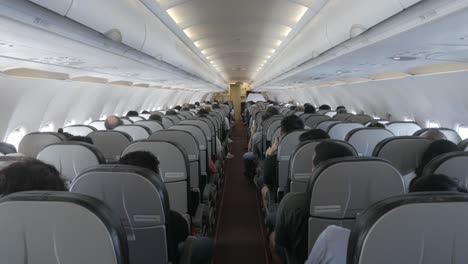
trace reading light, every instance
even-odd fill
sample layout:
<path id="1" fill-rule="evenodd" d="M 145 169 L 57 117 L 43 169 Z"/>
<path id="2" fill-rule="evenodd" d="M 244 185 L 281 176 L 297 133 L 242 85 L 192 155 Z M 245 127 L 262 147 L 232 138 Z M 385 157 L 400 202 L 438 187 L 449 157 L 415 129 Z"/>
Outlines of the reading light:
<path id="1" fill-rule="evenodd" d="M 301 6 L 300 9 L 301 9 L 297 15 L 295 19 L 296 23 L 299 22 L 308 10 L 308 8 L 304 6 Z"/>

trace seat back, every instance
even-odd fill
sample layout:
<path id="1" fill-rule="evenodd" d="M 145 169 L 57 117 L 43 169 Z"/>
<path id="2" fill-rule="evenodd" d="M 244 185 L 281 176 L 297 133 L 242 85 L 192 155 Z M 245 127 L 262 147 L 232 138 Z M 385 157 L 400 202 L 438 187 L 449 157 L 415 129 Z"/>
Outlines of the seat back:
<path id="1" fill-rule="evenodd" d="M 365 124 L 372 121 L 374 119 L 371 116 L 362 114 L 357 114 L 359 115 L 352 115 L 346 118 L 345 121 L 356 123 Z"/>
<path id="2" fill-rule="evenodd" d="M 87 125 L 71 125 L 73 126 L 68 126 L 63 128 L 63 131 L 67 133 L 71 134 L 75 136 L 86 136 L 92 132 L 97 131 L 97 130 L 95 127 Z"/>
<path id="3" fill-rule="evenodd" d="M 388 130 L 380 128 L 374 128 L 364 127 L 362 128 L 355 129 L 349 132 L 345 139 L 345 141 L 349 142 L 358 152 L 359 156 L 372 156 L 373 151 L 378 143 L 387 138 L 394 137 L 394 134 Z"/>
<path id="4" fill-rule="evenodd" d="M 363 214 L 359 216 L 350 235 L 347 256 L 347 263 L 354 264 L 388 264 L 399 263 L 403 264 L 418 263 L 432 264 L 447 263 L 460 264 L 468 262 L 468 251 L 466 251 L 468 244 L 468 195 L 459 193 L 416 193 L 397 197 L 393 197 L 377 203 L 368 208 Z"/>
<path id="5" fill-rule="evenodd" d="M 42 149 L 48 145 L 60 142 L 66 139 L 62 134 L 51 132 L 33 132 L 23 137 L 19 144 L 18 152 L 23 154 L 28 157 L 35 158 Z"/>
<path id="6" fill-rule="evenodd" d="M 462 140 L 458 145 L 458 148 L 462 151 L 468 151 L 468 139 L 464 139 L 466 140 Z"/>
<path id="7" fill-rule="evenodd" d="M 413 122 L 407 122 L 400 121 L 396 122 L 391 122 L 387 124 L 386 123 L 386 128 L 392 132 L 395 136 L 411 136 L 417 131 L 421 129 L 421 128 L 417 123 Z"/>
<path id="8" fill-rule="evenodd" d="M 208 142 L 207 147 L 208 153 L 208 157 L 211 158 L 216 151 L 214 148 L 215 146 L 213 141 L 213 135 L 211 134 L 211 130 L 208 124 L 205 122 L 201 120 L 197 119 L 192 119 L 188 120 L 185 120 L 179 123 L 179 125 L 193 125 L 198 127 L 202 129 L 206 137 Z"/>
<path id="9" fill-rule="evenodd" d="M 161 115 L 163 116 L 161 116 L 162 120 L 162 125 L 163 125 L 165 129 L 167 129 L 173 126 L 174 125 L 176 124 L 170 119 L 166 116 Z"/>
<path id="10" fill-rule="evenodd" d="M 121 131 L 113 130 L 102 130 L 100 131 L 93 132 L 88 135 L 93 141 L 93 144 L 98 148 L 105 158 L 106 162 L 114 162 L 119 160 L 121 154 L 126 147 L 132 142 L 132 138 L 126 133 Z"/>
<path id="11" fill-rule="evenodd" d="M 190 111 L 180 111 L 179 114 L 180 115 L 184 117 L 185 119 L 189 119 L 194 117 Z"/>
<path id="12" fill-rule="evenodd" d="M 92 121 L 89 125 L 89 126 L 93 127 L 97 130 L 106 130 L 105 123 L 105 121 L 103 120 L 94 120 L 96 121 Z"/>
<path id="13" fill-rule="evenodd" d="M 189 218 L 189 182 L 190 178 L 188 164 L 187 155 L 184 149 L 175 143 L 163 141 L 158 141 L 142 140 L 131 143 L 124 151 L 121 156 L 136 151 L 146 151 L 150 152 L 157 157 L 160 162 L 159 168 L 169 196 L 169 202 L 171 209 L 184 215 Z"/>
<path id="14" fill-rule="evenodd" d="M 264 153 L 271 145 L 274 140 L 273 133 L 281 126 L 281 122 L 282 118 L 280 119 L 276 118 L 276 119 L 269 123 L 268 126 L 264 126 L 262 132 L 262 153 Z M 265 121 L 269 121 L 271 119 L 269 119 Z"/>
<path id="15" fill-rule="evenodd" d="M 339 113 L 341 114 L 337 114 L 332 118 L 339 121 L 344 121 L 348 118 L 354 114 L 348 113 Z"/>
<path id="16" fill-rule="evenodd" d="M 133 121 L 128 117 L 122 116 L 124 117 L 120 117 L 120 118 L 122 121 L 124 125 L 129 125 L 133 124 Z"/>
<path id="17" fill-rule="evenodd" d="M 357 152 L 352 145 L 344 141 L 327 139 L 321 140 L 307 141 L 302 143 L 297 146 L 290 159 L 289 175 L 290 181 L 290 192 L 306 192 L 309 180 L 312 176 L 312 173 L 314 169 L 313 158 L 315 155 L 315 149 L 317 145 L 323 142 L 332 142 L 337 143 L 346 147 L 355 155 L 353 156 L 358 156 Z"/>
<path id="18" fill-rule="evenodd" d="M 337 123 L 341 123 L 341 121 L 333 120 L 324 120 L 317 124 L 318 125 L 314 128 L 316 129 L 320 129 L 326 132 L 328 132 L 330 126 Z"/>
<path id="19" fill-rule="evenodd" d="M 448 140 L 456 144 L 459 144 L 462 140 L 459 134 L 455 130 L 447 128 L 425 128 L 417 131 L 412 135 L 415 136 L 420 136 L 424 133 L 428 131 L 435 130 L 442 132 L 446 137 L 447 139 Z"/>
<path id="20" fill-rule="evenodd" d="M 304 123 L 305 121 L 309 116 L 314 115 L 316 114 L 313 113 L 303 113 L 300 115 L 299 116 Z"/>
<path id="21" fill-rule="evenodd" d="M 172 115 L 166 115 L 165 117 L 168 119 L 170 119 L 174 125 L 178 124 L 181 120 L 178 116 Z"/>
<path id="22" fill-rule="evenodd" d="M 329 111 L 325 113 L 325 115 L 331 117 L 332 118 L 338 113 L 335 111 Z"/>
<path id="23" fill-rule="evenodd" d="M 43 161 L 56 167 L 68 185 L 78 176 L 81 171 L 90 167 L 105 163 L 105 159 L 101 152 L 93 145 L 87 143 L 70 141 L 51 144 L 47 146 L 37 155 L 37 159 Z"/>
<path id="24" fill-rule="evenodd" d="M 54 264 L 67 263 L 71 264 L 92 263 L 129 264 L 126 235 L 118 217 L 102 202 L 94 198 L 82 195 L 65 192 L 20 192 L 3 197 L 0 201 L 0 231 L 2 235 L 0 239 L 0 253 L 5 262 L 11 264 L 29 263 Z"/>
<path id="25" fill-rule="evenodd" d="M 404 183 L 399 171 L 386 161 L 372 157 L 347 157 L 334 159 L 321 163 L 314 171 L 307 190 L 309 206 L 308 235 L 309 252 L 310 251 L 319 235 L 327 226 L 332 225 L 342 226 L 347 228 L 351 228 L 355 222 L 356 216 L 372 204 L 392 196 L 404 194 L 405 192 Z"/>
<path id="26" fill-rule="evenodd" d="M 144 120 L 146 119 L 140 116 L 129 116 L 128 119 L 131 120 L 133 123 Z"/>
<path id="27" fill-rule="evenodd" d="M 180 130 L 174 129 L 170 129 L 168 130 L 162 130 L 152 134 L 148 139 L 152 141 L 166 141 L 175 143 L 182 147 L 187 155 L 187 159 L 189 163 L 190 177 L 190 188 L 199 190 L 200 182 L 200 155 L 199 144 L 195 137 L 188 132 Z"/>
<path id="28" fill-rule="evenodd" d="M 91 196 L 104 202 L 115 214 L 119 215 L 123 226 L 126 232 L 128 242 L 130 259 L 130 263 L 168 263 L 168 250 L 169 246 L 168 239 L 168 229 L 170 211 L 168 197 L 164 184 L 159 176 L 153 172 L 143 168 L 125 165 L 101 165 L 99 166 L 90 168 L 82 172 L 75 180 L 70 188 L 70 192 Z"/>
<path id="29" fill-rule="evenodd" d="M 441 155 L 435 158 L 426 165 L 423 171 L 422 175 L 423 177 L 428 176 L 435 174 L 441 174 L 446 175 L 457 180 L 462 187 L 468 188 L 468 152 L 461 151 L 457 152 L 448 153 Z"/>
<path id="30" fill-rule="evenodd" d="M 150 129 L 144 126 L 140 125 L 122 125 L 124 126 L 119 126 L 114 129 L 115 131 L 119 131 L 127 133 L 131 137 L 133 141 L 145 139 L 147 139 L 151 133 Z"/>
<path id="31" fill-rule="evenodd" d="M 8 154 L 17 153 L 16 147 L 8 143 L 4 142 L 0 142 L 0 154 L 6 155 Z"/>
<path id="32" fill-rule="evenodd" d="M 406 186 L 408 187 L 410 182 L 415 176 L 415 169 L 420 165 L 422 157 L 424 153 L 431 143 L 431 141 L 425 138 L 409 136 L 401 136 L 397 137 L 393 137 L 385 139 L 376 145 L 372 155 L 386 160 L 399 170 L 405 181 Z"/>
<path id="33" fill-rule="evenodd" d="M 165 129 L 161 122 L 150 120 L 144 120 L 142 121 L 138 121 L 133 124 L 143 126 L 147 128 L 153 133 L 157 131 Z"/>
<path id="34" fill-rule="evenodd" d="M 170 128 L 173 130 L 185 131 L 191 134 L 195 138 L 199 145 L 200 156 L 200 175 L 207 175 L 208 158 L 207 147 L 208 142 L 206 136 L 201 128 L 193 125 L 178 125 Z"/>
<path id="35" fill-rule="evenodd" d="M 289 174 L 289 168 L 290 160 L 291 156 L 300 142 L 299 138 L 306 130 L 297 130 L 284 135 L 281 139 L 278 149 L 277 159 L 278 165 L 278 186 L 282 192 L 283 191 L 288 192 L 289 190 L 288 182 Z"/>
<path id="36" fill-rule="evenodd" d="M 304 125 L 311 128 L 315 128 L 320 122 L 327 120 L 331 120 L 331 117 L 325 115 L 317 114 L 312 114 L 307 117 L 308 118 L 304 121 Z"/>
<path id="37" fill-rule="evenodd" d="M 331 139 L 344 140 L 345 140 L 348 133 L 354 129 L 361 128 L 365 127 L 361 124 L 357 123 L 353 123 L 341 122 L 343 123 L 338 123 L 330 125 L 328 131 L 328 135 L 329 135 Z"/>

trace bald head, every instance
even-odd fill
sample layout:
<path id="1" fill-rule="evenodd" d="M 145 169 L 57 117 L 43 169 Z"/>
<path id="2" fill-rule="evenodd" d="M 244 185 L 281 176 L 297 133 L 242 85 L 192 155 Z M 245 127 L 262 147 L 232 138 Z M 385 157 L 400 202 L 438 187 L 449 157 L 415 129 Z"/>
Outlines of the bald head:
<path id="1" fill-rule="evenodd" d="M 108 130 L 112 130 L 117 127 L 123 125 L 123 122 L 119 117 L 115 116 L 110 116 L 106 118 L 105 123 L 105 128 Z"/>

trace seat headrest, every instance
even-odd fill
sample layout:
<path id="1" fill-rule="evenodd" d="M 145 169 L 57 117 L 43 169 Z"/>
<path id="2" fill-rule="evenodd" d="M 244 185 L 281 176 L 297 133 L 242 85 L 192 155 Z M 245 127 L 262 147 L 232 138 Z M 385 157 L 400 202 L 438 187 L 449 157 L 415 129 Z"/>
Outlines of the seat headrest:
<path id="1" fill-rule="evenodd" d="M 349 132 L 346 137 L 345 140 L 355 147 L 358 152 L 360 156 L 371 156 L 374 150 L 378 143 L 387 138 L 394 137 L 393 133 L 387 129 L 377 128 L 363 127 L 365 128 L 361 128 L 355 129 Z"/>
<path id="2" fill-rule="evenodd" d="M 138 125 L 144 126 L 150 129 L 151 132 L 153 133 L 160 130 L 163 130 L 164 128 L 163 124 L 161 122 L 152 120 L 141 120 L 143 121 L 138 121 L 133 124 Z"/>
<path id="3" fill-rule="evenodd" d="M 36 158 L 36 157 L 41 150 L 48 145 L 60 142 L 66 139 L 64 135 L 59 133 L 51 132 L 32 132 L 34 133 L 27 134 L 21 141 L 18 148 L 18 152 L 32 158 Z"/>
<path id="4" fill-rule="evenodd" d="M 135 124 L 130 124 L 132 125 L 124 125 L 114 128 L 114 130 L 119 131 L 125 132 L 126 133 L 132 137 L 133 141 L 145 139 L 147 139 L 151 133 L 150 129 L 144 126 Z"/>
<path id="5" fill-rule="evenodd" d="M 278 148 L 278 154 L 277 156 L 278 160 L 283 161 L 289 161 L 290 157 L 297 147 L 298 144 L 300 143 L 299 138 L 306 130 L 297 130 L 291 132 L 287 134 L 282 137 Z"/>
<path id="6" fill-rule="evenodd" d="M 22 263 L 26 260 L 32 263 L 60 263 L 64 262 L 85 263 L 129 264 L 128 248 L 126 236 L 118 217 L 102 202 L 92 197 L 64 192 L 41 192 L 23 192 L 11 194 L 0 199 L 0 231 L 3 235 L 0 239 L 0 244 L 9 246 L 0 246 L 0 254 L 10 263 Z"/>
<path id="7" fill-rule="evenodd" d="M 95 127 L 87 125 L 71 125 L 73 126 L 68 126 L 63 128 L 63 131 L 67 133 L 71 134 L 75 136 L 86 136 L 92 132 L 97 131 L 97 130 Z"/>
<path id="8" fill-rule="evenodd" d="M 426 132 L 435 130 L 438 131 L 442 132 L 446 137 L 447 139 L 448 140 L 456 144 L 459 144 L 462 140 L 459 134 L 455 130 L 447 128 L 424 128 L 417 131 L 412 135 L 415 136 L 420 136 Z"/>
<path id="9" fill-rule="evenodd" d="M 347 134 L 354 129 L 360 128 L 364 127 L 362 126 L 364 125 L 357 123 L 340 122 L 340 123 L 333 124 L 329 126 L 328 133 L 330 137 L 330 138 L 335 139 L 341 140 L 345 140 Z"/>
<path id="10" fill-rule="evenodd" d="M 364 264 L 377 263 L 381 264 L 400 263 L 422 263 L 429 264 L 450 263 L 459 264 L 468 262 L 468 254 L 466 250 L 468 242 L 468 195 L 460 193 L 430 192 L 432 193 L 415 193 L 386 199 L 371 206 L 361 215 L 357 219 L 349 239 L 347 255 L 347 263 L 354 264 Z"/>
<path id="11" fill-rule="evenodd" d="M 331 120 L 332 118 L 328 116 L 320 114 L 311 114 L 305 119 L 304 124 L 304 125 L 309 127 L 311 128 L 315 128 L 319 122 L 326 120 Z"/>
<path id="12" fill-rule="evenodd" d="M 308 187 L 309 203 L 310 216 L 336 219 L 353 218 L 373 203 L 392 196 L 403 194 L 405 191 L 403 179 L 397 169 L 392 166 L 389 162 L 378 158 L 368 157 L 343 157 L 329 160 L 320 164 L 314 171 Z"/>
<path id="13" fill-rule="evenodd" d="M 96 128 L 98 130 L 106 130 L 105 123 L 105 121 L 103 120 L 97 120 L 93 121 L 88 125 L 93 127 Z"/>
<path id="14" fill-rule="evenodd" d="M 2 142 L 0 142 L 0 153 L 4 155 L 11 154 L 11 153 L 15 153 L 17 152 L 16 147 L 8 143 Z"/>
<path id="15" fill-rule="evenodd" d="M 185 131 L 171 129 L 167 130 L 162 130 L 152 134 L 147 140 L 155 140 L 168 141 L 176 143 L 183 147 L 187 153 L 189 161 L 199 160 L 199 156 L 200 152 L 199 148 L 199 144 L 196 138 L 189 133 Z"/>
<path id="16" fill-rule="evenodd" d="M 428 163 L 424 168 L 422 175 L 423 177 L 428 176 L 435 174 L 442 174 L 448 176 L 457 180 L 459 184 L 468 189 L 468 152 L 461 151 L 459 152 L 453 152 L 441 155 L 435 158 Z"/>
<path id="17" fill-rule="evenodd" d="M 391 132 L 397 136 L 411 136 L 417 131 L 421 129 L 421 127 L 416 123 L 414 122 L 399 121 L 395 122 L 391 122 L 387 124 L 386 123 L 386 128 L 391 131 Z"/>
<path id="18" fill-rule="evenodd" d="M 178 125 L 170 128 L 173 130 L 176 130 L 185 131 L 189 133 L 196 138 L 198 143 L 199 143 L 199 149 L 202 150 L 206 150 L 207 148 L 207 140 L 206 136 L 201 128 L 193 125 L 181 124 L 183 125 Z"/>

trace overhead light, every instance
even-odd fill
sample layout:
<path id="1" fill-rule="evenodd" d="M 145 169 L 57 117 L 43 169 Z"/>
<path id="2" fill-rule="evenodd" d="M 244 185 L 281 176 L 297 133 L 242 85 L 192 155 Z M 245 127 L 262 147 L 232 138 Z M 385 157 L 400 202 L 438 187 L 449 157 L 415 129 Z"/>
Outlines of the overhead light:
<path id="1" fill-rule="evenodd" d="M 174 8 L 173 8 L 166 10 L 166 11 L 171 18 L 173 19 L 176 24 L 180 24 L 182 22 L 181 18 L 179 18 L 175 12 Z"/>
<path id="2" fill-rule="evenodd" d="M 282 41 L 281 40 L 277 40 L 275 43 L 276 46 L 280 46 L 282 43 Z"/>
<path id="3" fill-rule="evenodd" d="M 210 61 L 211 64 L 215 64 L 215 61 Z"/>
<path id="4" fill-rule="evenodd" d="M 292 28 L 288 27 L 286 27 L 285 32 L 284 30 L 283 34 L 285 37 L 289 35 L 289 34 L 292 30 Z"/>
<path id="5" fill-rule="evenodd" d="M 266 58 L 269 59 L 271 58 L 271 55 L 267 55 Z"/>
<path id="6" fill-rule="evenodd" d="M 299 22 L 308 10 L 308 8 L 304 6 L 301 6 L 299 11 L 297 15 L 296 16 L 295 21 L 296 23 Z"/>
<path id="7" fill-rule="evenodd" d="M 200 48 L 200 41 L 196 41 L 195 43 L 194 41 L 194 45 L 199 48 Z"/>
<path id="8" fill-rule="evenodd" d="M 206 54 L 207 52 L 207 50 L 202 50 L 201 52 L 202 54 Z"/>
<path id="9" fill-rule="evenodd" d="M 267 63 L 267 60 L 264 60 L 263 63 Z"/>
<path id="10" fill-rule="evenodd" d="M 276 49 L 270 49 L 269 52 L 273 54 L 274 53 L 276 52 Z"/>

